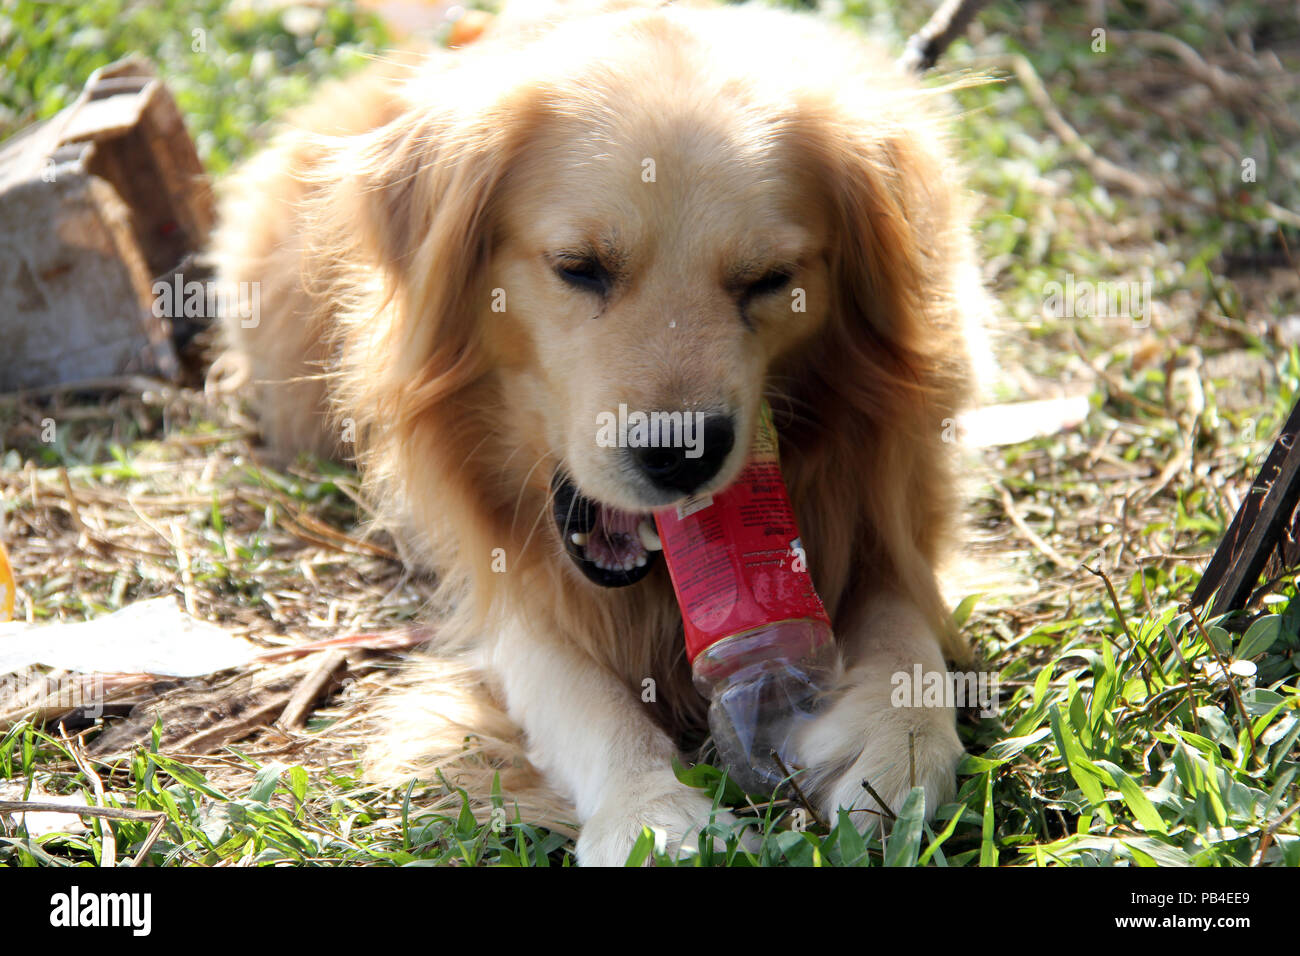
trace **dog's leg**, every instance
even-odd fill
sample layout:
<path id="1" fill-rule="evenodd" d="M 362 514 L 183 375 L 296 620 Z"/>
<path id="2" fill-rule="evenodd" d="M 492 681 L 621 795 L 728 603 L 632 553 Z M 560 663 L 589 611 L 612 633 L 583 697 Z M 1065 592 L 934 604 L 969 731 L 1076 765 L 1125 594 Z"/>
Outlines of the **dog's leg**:
<path id="1" fill-rule="evenodd" d="M 814 795 L 832 825 L 839 807 L 848 810 L 860 830 L 868 830 L 881 819 L 882 809 L 863 784 L 865 780 L 896 814 L 913 784 L 925 788 L 927 815 L 952 798 L 955 787 L 955 767 L 964 751 L 955 729 L 955 712 L 951 706 L 921 706 L 921 700 L 908 700 L 912 706 L 895 706 L 898 696 L 894 692 L 902 674 L 910 684 L 918 663 L 923 674 L 947 672 L 938 640 L 918 610 L 899 598 L 879 597 L 869 602 L 856 633 L 841 636 L 847 662 L 841 692 L 831 707 L 810 723 L 795 745 L 801 764 L 809 769 L 799 778 Z"/>
<path id="2" fill-rule="evenodd" d="M 492 652 L 491 666 L 502 688 L 509 714 L 526 732 L 529 758 L 557 788 L 572 797 L 582 828 L 576 847 L 580 865 L 622 866 L 645 826 L 663 835 L 667 852 L 694 847 L 700 828 L 709 823 L 713 803 L 703 792 L 682 785 L 672 772 L 673 743 L 651 718 L 634 691 L 582 653 L 532 632 L 521 622 L 503 629 Z M 731 814 L 718 813 L 715 819 L 733 823 Z"/>

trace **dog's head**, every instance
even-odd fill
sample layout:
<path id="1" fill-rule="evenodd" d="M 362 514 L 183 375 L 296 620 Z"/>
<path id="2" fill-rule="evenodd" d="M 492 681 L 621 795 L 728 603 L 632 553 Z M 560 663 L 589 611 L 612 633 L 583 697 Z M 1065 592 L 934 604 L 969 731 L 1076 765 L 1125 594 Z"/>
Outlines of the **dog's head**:
<path id="1" fill-rule="evenodd" d="M 353 402 L 371 407 L 370 423 L 403 446 L 408 463 L 396 472 L 475 475 L 488 508 L 518 524 L 519 502 L 543 495 L 556 539 L 587 578 L 607 587 L 635 583 L 658 557 L 651 511 L 726 487 L 743 467 L 764 398 L 789 398 L 816 379 L 831 391 L 794 414 L 815 427 L 849 407 L 877 415 L 895 414 L 898 400 L 924 386 L 928 313 L 947 293 L 931 262 L 943 253 L 944 161 L 919 110 L 920 95 L 857 47 L 822 27 L 790 16 L 668 10 L 611 15 L 563 26 L 538 40 L 468 51 L 448 76 L 411 84 L 412 109 L 349 155 L 355 187 L 337 210 L 383 269 L 388 309 L 353 319 L 345 351 Z M 420 469 L 419 454 L 443 456 L 443 464 Z"/>

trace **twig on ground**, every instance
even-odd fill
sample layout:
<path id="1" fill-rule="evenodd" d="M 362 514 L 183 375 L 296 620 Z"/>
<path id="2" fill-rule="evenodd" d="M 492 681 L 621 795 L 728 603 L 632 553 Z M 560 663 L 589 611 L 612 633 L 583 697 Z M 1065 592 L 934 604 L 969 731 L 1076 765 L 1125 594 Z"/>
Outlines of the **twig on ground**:
<path id="1" fill-rule="evenodd" d="M 110 819 L 133 820 L 154 820 L 165 815 L 160 811 L 149 811 L 101 806 L 95 806 L 61 803 L 52 801 L 0 800 L 0 813 L 50 812 Z"/>
<path id="2" fill-rule="evenodd" d="M 824 827 L 828 826 L 799 786 L 792 771 L 785 764 L 775 749 L 769 752 L 784 776 L 788 779 L 800 803 L 809 813 L 818 825 Z"/>
<path id="3" fill-rule="evenodd" d="M 896 820 L 897 816 L 892 809 L 875 790 L 867 779 L 862 779 L 862 786 L 879 805 L 884 816 L 891 820 Z"/>
<path id="4" fill-rule="evenodd" d="M 1260 865 L 1276 830 L 1292 816 L 1300 810 L 1300 800 L 1289 807 L 1271 824 L 1264 831 L 1257 849 L 1251 858 L 1250 865 L 1255 867 Z"/>
<path id="5" fill-rule="evenodd" d="M 288 730 L 301 728 L 305 724 L 309 711 L 323 694 L 327 686 L 340 669 L 345 668 L 347 663 L 346 655 L 342 651 L 335 649 L 324 653 L 316 667 L 304 676 L 296 688 L 281 714 L 277 722 L 282 728 Z"/>
<path id="6" fill-rule="evenodd" d="M 963 35 L 974 18 L 988 0 L 945 0 L 923 27 L 908 40 L 905 50 L 899 60 L 899 66 L 906 72 L 923 72 L 933 67 L 941 55 L 954 40 Z"/>
<path id="7" fill-rule="evenodd" d="M 1138 640 L 1130 628 L 1109 577 L 1104 570 L 1092 568 L 1085 564 L 1082 568 L 1102 580 L 1123 631 L 1128 638 L 1132 647 L 1141 650 L 1145 659 L 1139 670 L 1149 695 L 1155 694 L 1150 679 L 1147 664 L 1153 669 L 1163 683 L 1167 684 L 1168 680 L 1154 654 Z M 1103 630 L 1103 636 L 1108 637 Z"/>
<path id="8" fill-rule="evenodd" d="M 1190 614 L 1220 669 L 1249 737 L 1251 758 L 1255 758 L 1257 747 L 1253 729 L 1253 723 L 1249 714 L 1245 708 L 1232 674 L 1223 658 L 1210 638 L 1193 605 L 1189 602 L 1181 608 Z"/>
<path id="9" fill-rule="evenodd" d="M 1100 181 L 1119 188 L 1132 195 L 1140 197 L 1167 195 L 1170 189 L 1162 184 L 1124 168 L 1099 155 L 1082 137 L 1056 106 L 1033 65 L 1023 55 L 995 57 L 992 65 L 1009 70 L 1015 74 L 1032 102 L 1040 111 L 1051 130 L 1076 157 Z"/>
<path id="10" fill-rule="evenodd" d="M 69 753 L 83 775 L 92 785 L 97 805 L 101 808 L 107 806 L 104 788 L 101 779 L 87 758 L 79 740 L 69 734 L 60 722 L 60 735 Z M 102 838 L 100 862 L 100 867 L 111 868 L 116 866 L 117 860 L 115 835 L 110 825 L 101 825 Z"/>
<path id="11" fill-rule="evenodd" d="M 1011 522 L 1032 545 L 1037 550 L 1059 568 L 1065 571 L 1072 571 L 1078 565 L 1067 560 L 1031 528 L 1027 524 L 1020 515 L 1015 506 L 1011 496 L 1006 487 L 999 482 L 997 489 L 1001 497 L 1004 511 Z"/>
<path id="12" fill-rule="evenodd" d="M 167 823 L 166 815 L 159 814 L 136 854 L 130 860 L 130 867 L 139 867 L 148 857 L 149 852 L 161 834 Z"/>

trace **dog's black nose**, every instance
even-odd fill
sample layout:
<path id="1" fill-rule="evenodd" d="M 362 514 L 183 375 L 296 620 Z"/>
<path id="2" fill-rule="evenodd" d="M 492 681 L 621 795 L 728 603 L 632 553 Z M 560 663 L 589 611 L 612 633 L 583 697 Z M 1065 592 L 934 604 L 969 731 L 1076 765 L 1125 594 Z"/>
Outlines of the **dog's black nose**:
<path id="1" fill-rule="evenodd" d="M 656 446 L 634 447 L 629 450 L 640 471 L 656 488 L 690 494 L 705 484 L 719 472 L 735 442 L 735 428 L 732 416 L 725 414 L 687 413 L 683 418 L 683 426 L 680 432 L 672 428 L 671 439 Z"/>

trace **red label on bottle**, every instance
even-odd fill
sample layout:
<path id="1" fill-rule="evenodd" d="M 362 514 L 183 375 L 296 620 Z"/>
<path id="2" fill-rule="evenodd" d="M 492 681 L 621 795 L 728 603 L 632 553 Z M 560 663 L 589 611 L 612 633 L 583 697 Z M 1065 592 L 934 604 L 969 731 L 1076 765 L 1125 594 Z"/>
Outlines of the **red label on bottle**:
<path id="1" fill-rule="evenodd" d="M 779 465 L 775 432 L 767 405 L 762 406 L 758 434 L 747 465 L 733 485 L 711 498 L 691 499 L 678 506 L 654 514 L 664 553 L 683 617 L 688 658 L 692 663 L 700 652 L 721 639 L 783 620 L 810 619 L 830 623 L 807 569 L 807 562 Z"/>

